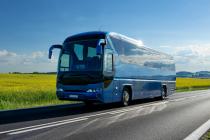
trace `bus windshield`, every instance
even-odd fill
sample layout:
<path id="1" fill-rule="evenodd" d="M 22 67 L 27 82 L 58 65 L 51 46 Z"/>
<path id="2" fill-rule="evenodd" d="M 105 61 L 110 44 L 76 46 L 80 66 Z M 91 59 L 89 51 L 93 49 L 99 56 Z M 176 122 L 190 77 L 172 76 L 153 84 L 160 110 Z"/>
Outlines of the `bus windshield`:
<path id="1" fill-rule="evenodd" d="M 102 69 L 102 55 L 97 55 L 96 51 L 96 47 L 98 42 L 98 39 L 93 39 L 91 40 L 84 40 L 66 43 L 65 42 L 64 47 L 62 51 L 61 52 L 59 62 L 59 70 L 60 72 L 81 71 L 101 71 Z"/>

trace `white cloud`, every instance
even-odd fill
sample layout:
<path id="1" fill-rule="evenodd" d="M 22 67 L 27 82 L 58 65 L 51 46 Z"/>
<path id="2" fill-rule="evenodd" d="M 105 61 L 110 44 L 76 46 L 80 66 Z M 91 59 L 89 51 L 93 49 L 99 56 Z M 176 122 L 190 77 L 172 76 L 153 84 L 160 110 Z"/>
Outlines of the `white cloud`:
<path id="1" fill-rule="evenodd" d="M 41 71 L 39 72 L 46 71 L 44 72 L 51 71 L 56 71 L 56 69 L 57 57 L 53 56 L 51 60 L 48 59 L 48 52 L 38 51 L 27 54 L 19 54 L 12 52 L 7 51 L 9 50 L 0 50 L 0 72 L 14 72 L 12 71 L 26 72 Z"/>
<path id="2" fill-rule="evenodd" d="M 18 54 L 11 52 L 6 51 L 8 50 L 0 50 L 0 57 L 13 57 L 17 55 Z"/>
<path id="3" fill-rule="evenodd" d="M 210 70 L 210 43 L 198 43 L 196 44 L 192 44 L 176 46 L 159 46 L 160 50 L 168 53 L 174 56 L 175 61 L 176 63 L 176 67 L 177 71 L 187 70 L 190 71 Z"/>
<path id="4" fill-rule="evenodd" d="M 37 58 L 41 58 L 45 56 L 45 52 L 37 51 L 38 52 L 33 52 L 32 54 L 32 58 L 36 59 Z"/>

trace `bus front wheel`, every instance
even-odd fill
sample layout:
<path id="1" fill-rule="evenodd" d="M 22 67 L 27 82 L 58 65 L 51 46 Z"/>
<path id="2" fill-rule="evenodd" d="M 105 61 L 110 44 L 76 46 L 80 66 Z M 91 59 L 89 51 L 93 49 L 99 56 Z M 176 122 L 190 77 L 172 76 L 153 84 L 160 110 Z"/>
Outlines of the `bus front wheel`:
<path id="1" fill-rule="evenodd" d="M 124 106 L 128 106 L 130 102 L 131 98 L 129 91 L 127 88 L 124 88 L 122 98 L 122 105 Z"/>

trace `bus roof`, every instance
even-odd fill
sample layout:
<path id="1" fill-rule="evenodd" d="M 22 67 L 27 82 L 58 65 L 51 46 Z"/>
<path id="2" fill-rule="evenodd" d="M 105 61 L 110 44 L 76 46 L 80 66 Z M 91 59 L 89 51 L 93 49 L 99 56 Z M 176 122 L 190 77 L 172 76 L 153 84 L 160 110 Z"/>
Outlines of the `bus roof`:
<path id="1" fill-rule="evenodd" d="M 104 38 L 108 35 L 110 35 L 116 38 L 128 41 L 129 42 L 137 44 L 140 46 L 144 46 L 143 42 L 141 40 L 137 40 L 126 36 L 118 33 L 113 32 L 99 31 L 90 31 L 92 32 L 87 32 L 81 33 L 71 36 L 70 36 L 67 38 L 66 38 L 64 42 L 68 42 L 73 41 L 84 39 L 84 40 L 90 38 Z"/>
<path id="2" fill-rule="evenodd" d="M 95 39 L 100 38 L 105 38 L 108 33 L 109 32 L 99 31 L 93 31 L 91 32 L 87 32 L 81 33 L 71 36 L 69 36 L 69 37 L 65 39 L 64 43 L 67 42 L 81 40 L 85 40 L 91 38 L 97 38 Z"/>

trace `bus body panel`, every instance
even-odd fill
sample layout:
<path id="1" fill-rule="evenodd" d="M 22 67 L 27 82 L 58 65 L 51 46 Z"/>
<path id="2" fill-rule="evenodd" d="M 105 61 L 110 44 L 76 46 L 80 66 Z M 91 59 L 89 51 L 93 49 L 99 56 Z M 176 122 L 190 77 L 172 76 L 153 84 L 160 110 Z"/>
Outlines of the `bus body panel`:
<path id="1" fill-rule="evenodd" d="M 166 84 L 167 90 L 167 95 L 174 93 L 175 89 L 176 78 L 175 69 L 175 65 L 172 57 L 168 55 L 151 49 L 136 45 L 136 43 L 127 43 L 126 45 L 122 43 L 120 45 L 120 42 L 125 42 L 130 39 L 124 39 L 127 37 L 119 35 L 115 33 L 114 32 L 114 36 L 118 39 L 118 44 L 113 42 L 109 43 L 114 47 L 111 48 L 115 48 L 115 59 L 114 63 L 115 69 L 115 78 L 118 82 L 120 87 L 120 91 L 122 94 L 123 87 L 126 85 L 130 86 L 132 90 L 132 99 L 136 99 L 151 98 L 161 96 L 162 86 Z M 131 47 L 130 46 L 135 45 L 138 47 L 132 47 L 141 53 L 137 54 L 134 51 L 134 54 L 130 54 L 127 52 L 131 50 L 130 48 L 126 50 L 125 50 L 124 54 L 120 54 L 117 50 L 116 48 L 120 46 L 124 49 L 127 47 Z M 110 33 L 109 38 L 113 37 L 112 33 Z M 128 53 L 127 55 L 125 54 Z"/>
<path id="2" fill-rule="evenodd" d="M 163 85 L 167 87 L 167 95 L 171 95 L 175 92 L 176 78 L 175 69 L 175 65 L 172 57 L 168 55 L 143 46 L 133 39 L 131 39 L 119 34 L 108 32 L 91 32 L 89 33 L 84 33 L 80 34 L 67 38 L 64 42 L 72 41 L 81 39 L 89 39 L 85 36 L 92 36 L 100 38 L 103 37 L 107 40 L 107 45 L 104 47 L 111 50 L 113 54 L 114 58 L 114 72 L 113 79 L 105 80 L 101 82 L 93 84 L 77 85 L 64 85 L 60 84 L 57 79 L 57 95 L 59 99 L 64 100 L 73 100 L 84 101 L 88 100 L 101 102 L 104 103 L 120 102 L 122 99 L 122 92 L 124 87 L 130 87 L 132 92 L 132 100 L 138 99 L 151 98 L 161 96 L 162 89 Z M 94 92 L 88 91 L 93 89 L 98 90 Z M 62 91 L 58 89 L 64 90 Z"/>

